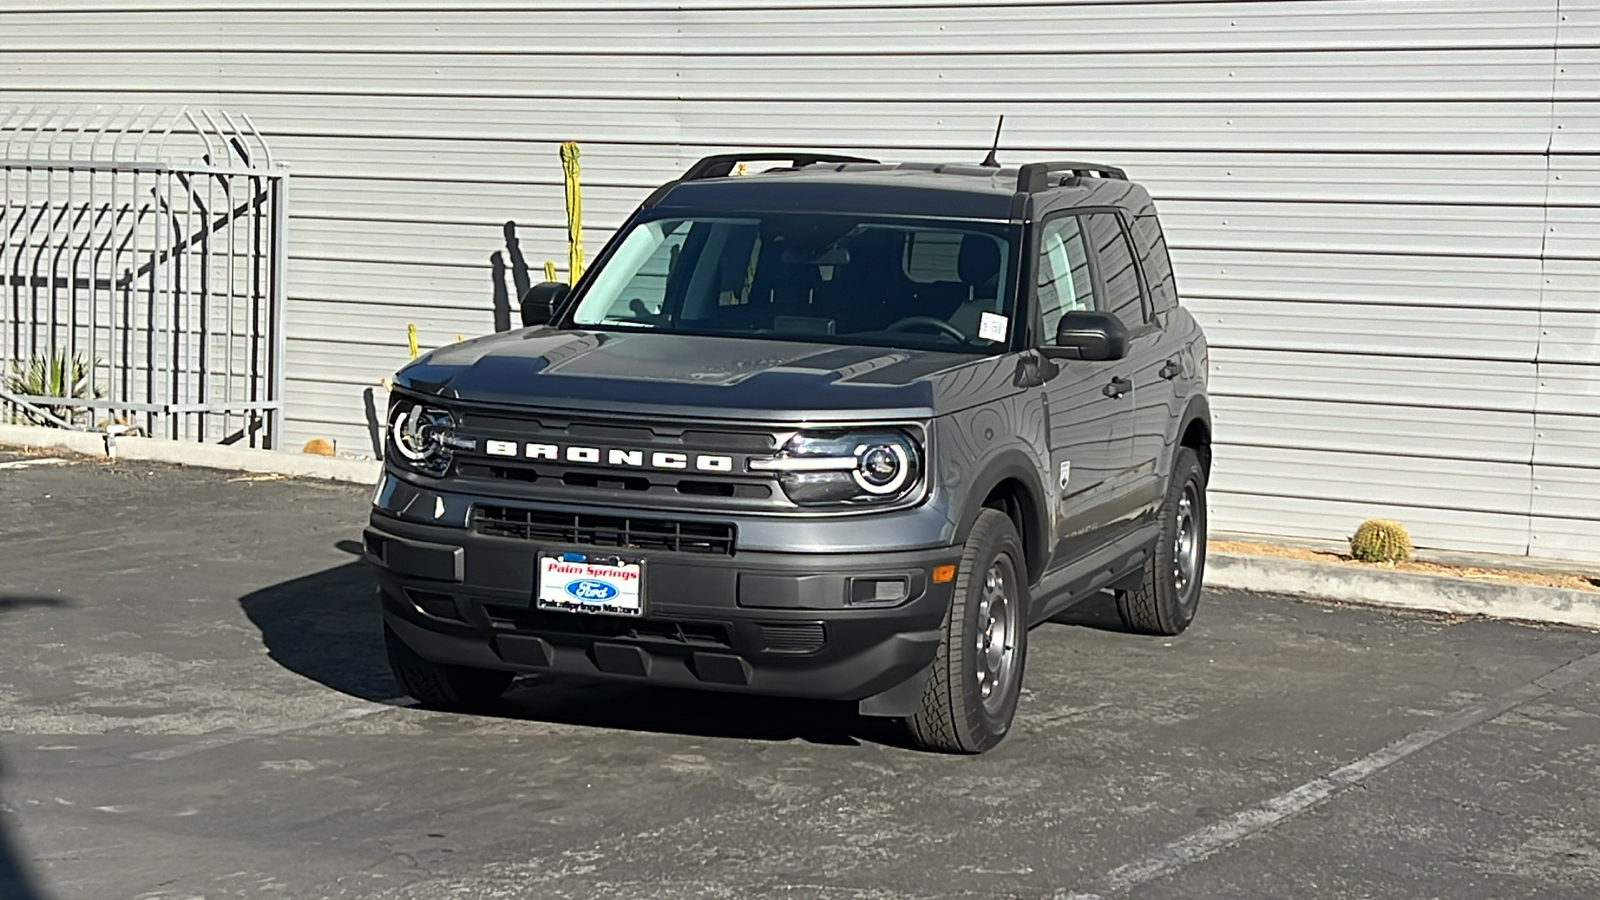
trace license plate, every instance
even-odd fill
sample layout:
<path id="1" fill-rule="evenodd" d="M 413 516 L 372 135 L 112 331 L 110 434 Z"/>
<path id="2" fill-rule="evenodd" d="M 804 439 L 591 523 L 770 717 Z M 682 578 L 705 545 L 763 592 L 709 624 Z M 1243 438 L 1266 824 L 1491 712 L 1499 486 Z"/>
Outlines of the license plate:
<path id="1" fill-rule="evenodd" d="M 626 616 L 641 616 L 645 612 L 642 585 L 642 561 L 595 554 L 566 553 L 540 557 L 536 593 L 537 608 L 544 609 Z"/>

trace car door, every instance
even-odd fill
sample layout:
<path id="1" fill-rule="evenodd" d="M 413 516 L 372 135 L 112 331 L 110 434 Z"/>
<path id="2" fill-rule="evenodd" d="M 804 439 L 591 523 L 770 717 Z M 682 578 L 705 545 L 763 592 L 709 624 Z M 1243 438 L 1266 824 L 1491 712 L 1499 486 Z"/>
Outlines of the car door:
<path id="1" fill-rule="evenodd" d="M 1198 362 L 1173 317 L 1177 308 L 1176 283 L 1164 236 L 1152 202 L 1147 201 L 1133 213 L 1132 231 L 1145 293 L 1150 302 L 1149 315 L 1159 335 L 1154 347 L 1156 351 L 1136 373 L 1135 390 L 1139 401 L 1136 413 L 1134 453 L 1137 461 L 1153 463 L 1155 481 L 1163 486 L 1173 464 L 1173 457 L 1188 397 L 1198 373 Z"/>
<path id="2" fill-rule="evenodd" d="M 1124 397 L 1130 431 L 1129 452 L 1121 469 L 1107 475 L 1112 533 L 1106 537 L 1115 538 L 1154 512 L 1161 498 L 1162 480 L 1157 470 L 1167 430 L 1171 382 L 1161 375 L 1165 363 L 1163 333 L 1151 314 L 1150 299 L 1137 260 L 1128 221 L 1119 211 L 1084 213 L 1084 227 L 1093 252 L 1102 309 L 1117 316 L 1129 332 L 1128 355 L 1116 365 L 1119 375 L 1131 383 L 1131 391 Z"/>
<path id="3" fill-rule="evenodd" d="M 1054 373 L 1044 384 L 1044 402 L 1050 449 L 1055 543 L 1051 568 L 1077 561 L 1108 541 L 1116 519 L 1115 479 L 1129 466 L 1132 450 L 1132 398 L 1124 385 L 1120 361 L 1055 360 Z M 1068 214 L 1048 219 L 1040 226 L 1036 264 L 1035 299 L 1041 321 L 1040 344 L 1052 343 L 1060 318 L 1068 311 L 1098 309 L 1097 288 L 1089 255 L 1089 242 L 1077 216 Z"/>

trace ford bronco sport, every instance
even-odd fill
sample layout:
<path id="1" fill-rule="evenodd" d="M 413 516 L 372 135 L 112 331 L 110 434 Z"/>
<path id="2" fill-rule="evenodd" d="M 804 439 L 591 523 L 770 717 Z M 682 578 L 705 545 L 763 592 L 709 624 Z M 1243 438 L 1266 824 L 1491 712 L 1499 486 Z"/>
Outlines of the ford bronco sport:
<path id="1" fill-rule="evenodd" d="M 380 593 L 392 670 L 405 691 L 432 707 L 471 709 L 493 702 L 521 672 L 856 702 L 862 715 L 902 718 L 920 747 L 980 753 L 1004 738 L 1018 705 L 1030 627 L 1107 589 L 1129 630 L 1171 636 L 1191 624 L 1202 589 L 1211 429 L 1206 390 L 1208 349 L 1198 324 L 1180 305 L 1160 223 L 1148 193 L 1111 165 L 1055 161 L 1014 167 L 908 164 L 790 152 L 711 156 L 647 197 L 576 286 L 537 284 L 522 300 L 523 329 L 443 346 L 397 374 L 388 415 L 387 461 L 364 540 Z M 783 164 L 739 176 L 748 161 Z"/>

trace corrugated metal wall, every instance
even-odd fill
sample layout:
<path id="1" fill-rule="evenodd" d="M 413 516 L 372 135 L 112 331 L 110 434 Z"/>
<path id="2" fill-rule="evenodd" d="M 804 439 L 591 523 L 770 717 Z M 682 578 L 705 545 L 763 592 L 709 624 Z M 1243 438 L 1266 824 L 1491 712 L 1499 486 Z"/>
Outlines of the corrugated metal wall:
<path id="1" fill-rule="evenodd" d="M 708 150 L 744 146 L 819 146 L 909 159 L 980 158 L 998 113 L 1007 114 L 1003 160 L 1082 155 L 1126 166 L 1162 205 L 1184 300 L 1209 328 L 1220 441 L 1213 493 L 1214 529 L 1337 538 L 1369 514 L 1401 518 L 1424 546 L 1600 560 L 1600 60 L 1600 0 L 1317 0 L 1313 2 L 787 2 L 501 2 L 469 8 L 402 0 L 203 3 L 192 0 L 7 0 L 0 8 L 0 103 L 191 103 L 247 111 L 293 166 L 289 360 L 291 437 L 335 436 L 343 449 L 366 447 L 362 392 L 405 360 L 405 323 L 417 323 L 425 346 L 489 329 L 545 258 L 564 264 L 559 140 L 582 142 L 591 253 L 647 190 Z"/>

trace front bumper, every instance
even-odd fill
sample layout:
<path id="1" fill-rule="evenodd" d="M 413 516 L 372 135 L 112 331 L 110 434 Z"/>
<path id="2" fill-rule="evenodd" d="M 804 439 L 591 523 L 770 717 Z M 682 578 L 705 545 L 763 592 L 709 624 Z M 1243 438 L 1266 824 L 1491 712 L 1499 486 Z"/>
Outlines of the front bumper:
<path id="1" fill-rule="evenodd" d="M 374 570 L 388 627 L 420 656 L 435 662 L 519 672 L 545 672 L 677 686 L 846 701 L 864 701 L 863 713 L 904 716 L 914 711 L 925 675 L 936 653 L 953 583 L 933 584 L 932 569 L 956 561 L 960 550 L 948 547 L 887 552 L 845 553 L 737 551 L 731 554 L 647 551 L 643 582 L 648 614 L 637 619 L 534 609 L 536 561 L 540 552 L 594 552 L 596 548 L 481 534 L 472 529 L 410 522 L 375 511 L 365 536 L 366 555 Z"/>

